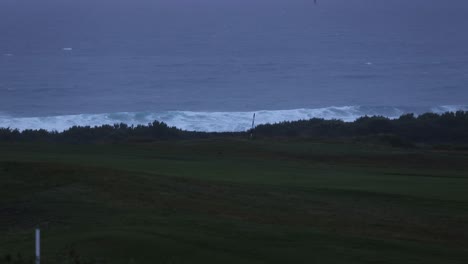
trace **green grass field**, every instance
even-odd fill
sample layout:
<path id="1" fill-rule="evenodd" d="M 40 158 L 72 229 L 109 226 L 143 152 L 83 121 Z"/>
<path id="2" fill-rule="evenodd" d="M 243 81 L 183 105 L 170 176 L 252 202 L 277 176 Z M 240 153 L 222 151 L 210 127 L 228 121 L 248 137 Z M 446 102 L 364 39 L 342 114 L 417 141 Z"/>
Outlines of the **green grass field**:
<path id="1" fill-rule="evenodd" d="M 323 143 L 300 141 L 253 141 L 215 140 L 118 145 L 0 144 L 0 257 L 20 254 L 26 260 L 34 253 L 34 227 L 41 227 L 43 235 L 43 263 L 71 263 L 70 252 L 94 263 L 383 263 L 468 263 L 468 152 L 419 149 L 401 149 L 372 145 L 345 143 Z"/>

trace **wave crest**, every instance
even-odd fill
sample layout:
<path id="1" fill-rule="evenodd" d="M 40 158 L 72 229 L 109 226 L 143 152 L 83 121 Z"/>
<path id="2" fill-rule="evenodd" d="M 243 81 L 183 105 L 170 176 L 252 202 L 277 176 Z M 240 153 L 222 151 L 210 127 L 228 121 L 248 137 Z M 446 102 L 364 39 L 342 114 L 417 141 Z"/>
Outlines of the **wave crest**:
<path id="1" fill-rule="evenodd" d="M 100 114 L 85 114 L 38 117 L 10 117 L 0 115 L 0 127 L 22 130 L 31 129 L 45 129 L 51 131 L 62 131 L 74 126 L 97 126 L 109 124 L 124 123 L 130 125 L 145 125 L 156 120 L 184 130 L 208 132 L 227 132 L 244 131 L 250 128 L 253 114 L 256 113 L 256 124 L 276 123 L 286 121 L 308 120 L 312 118 L 335 119 L 346 121 L 353 121 L 362 116 L 384 116 L 390 118 L 396 118 L 406 113 L 413 113 L 432 112 L 437 113 L 458 111 L 459 110 L 468 111 L 468 106 L 457 105 L 459 106 L 440 106 L 424 109 L 397 107 L 376 107 L 354 106 L 331 107 L 312 109 L 272 110 L 267 110 L 243 112 L 204 112 L 182 111 L 147 112 L 124 112 Z"/>

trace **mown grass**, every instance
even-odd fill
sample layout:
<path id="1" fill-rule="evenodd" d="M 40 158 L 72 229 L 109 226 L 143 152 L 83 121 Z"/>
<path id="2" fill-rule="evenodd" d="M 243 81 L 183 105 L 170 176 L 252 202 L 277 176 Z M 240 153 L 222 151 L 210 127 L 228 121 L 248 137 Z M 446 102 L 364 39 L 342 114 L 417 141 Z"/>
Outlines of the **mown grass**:
<path id="1" fill-rule="evenodd" d="M 100 263 L 468 263 L 468 153 L 457 151 L 436 151 L 424 149 L 401 149 L 362 144 L 301 141 L 252 141 L 210 140 L 108 145 L 0 144 L 0 256 L 19 253 L 27 259 L 33 252 L 33 230 L 37 225 L 43 229 L 43 263 L 62 263 L 72 255 Z"/>

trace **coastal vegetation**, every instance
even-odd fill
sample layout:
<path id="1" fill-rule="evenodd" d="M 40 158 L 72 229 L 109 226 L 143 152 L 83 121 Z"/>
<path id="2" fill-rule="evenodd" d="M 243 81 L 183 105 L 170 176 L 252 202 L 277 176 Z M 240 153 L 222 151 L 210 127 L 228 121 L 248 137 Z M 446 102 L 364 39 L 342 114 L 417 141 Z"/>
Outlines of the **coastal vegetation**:
<path id="1" fill-rule="evenodd" d="M 58 142 L 75 143 L 118 142 L 149 142 L 159 140 L 181 140 L 211 138 L 244 138 L 252 134 L 257 138 L 314 139 L 347 139 L 371 141 L 384 141 L 396 146 L 410 146 L 416 144 L 451 144 L 464 145 L 468 144 L 468 112 L 460 111 L 441 114 L 428 113 L 417 116 L 410 114 L 403 115 L 395 119 L 377 116 L 370 117 L 366 116 L 359 118 L 353 122 L 346 122 L 339 120 L 326 120 L 317 118 L 306 120 L 260 125 L 251 131 L 224 133 L 216 133 L 185 131 L 174 127 L 170 127 L 164 123 L 155 121 L 146 125 L 130 126 L 126 124 L 118 124 L 93 127 L 85 126 L 86 127 L 75 126 L 61 132 L 42 130 L 25 130 L 21 131 L 8 128 L 0 128 L 0 141 L 7 142 Z"/>

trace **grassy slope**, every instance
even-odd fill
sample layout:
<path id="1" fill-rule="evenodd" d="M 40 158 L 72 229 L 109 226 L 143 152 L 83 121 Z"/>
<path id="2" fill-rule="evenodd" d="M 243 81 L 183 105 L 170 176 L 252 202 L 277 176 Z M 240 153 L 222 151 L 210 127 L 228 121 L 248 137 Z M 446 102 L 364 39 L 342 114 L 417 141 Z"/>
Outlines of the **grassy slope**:
<path id="1" fill-rule="evenodd" d="M 438 152 L 423 150 L 405 150 L 363 145 L 307 142 L 260 142 L 211 140 L 207 141 L 169 142 L 139 145 L 99 145 L 77 146 L 18 144 L 0 144 L 0 255 L 19 252 L 26 256 L 33 251 L 33 229 L 37 224 L 43 228 L 44 258 L 50 262 L 61 258 L 72 249 L 82 255 L 111 263 L 468 263 L 468 154 L 461 152 Z"/>

